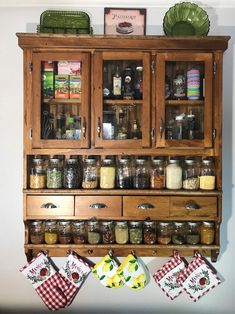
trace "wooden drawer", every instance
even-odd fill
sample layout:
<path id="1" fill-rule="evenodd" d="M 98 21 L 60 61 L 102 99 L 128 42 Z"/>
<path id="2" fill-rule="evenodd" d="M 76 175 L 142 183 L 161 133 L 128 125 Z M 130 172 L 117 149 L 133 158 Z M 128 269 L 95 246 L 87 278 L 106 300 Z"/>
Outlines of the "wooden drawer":
<path id="1" fill-rule="evenodd" d="M 217 214 L 217 198 L 215 197 L 184 197 L 178 196 L 180 197 L 170 197 L 170 217 L 183 218 L 181 219 L 202 218 L 206 218 L 204 219 L 212 218 L 216 218 Z"/>
<path id="2" fill-rule="evenodd" d="M 92 217 L 109 219 L 116 218 L 122 216 L 122 197 L 120 196 L 76 196 L 75 199 L 75 216 L 79 218 L 82 218 L 89 219 Z"/>
<path id="3" fill-rule="evenodd" d="M 123 216 L 127 218 L 136 219 L 145 219 L 149 217 L 151 219 L 161 219 L 169 217 L 169 197 L 167 196 L 161 197 L 163 196 L 124 196 L 123 199 Z"/>
<path id="4" fill-rule="evenodd" d="M 27 196 L 26 205 L 26 214 L 29 216 L 73 216 L 74 214 L 74 197 L 72 196 Z"/>

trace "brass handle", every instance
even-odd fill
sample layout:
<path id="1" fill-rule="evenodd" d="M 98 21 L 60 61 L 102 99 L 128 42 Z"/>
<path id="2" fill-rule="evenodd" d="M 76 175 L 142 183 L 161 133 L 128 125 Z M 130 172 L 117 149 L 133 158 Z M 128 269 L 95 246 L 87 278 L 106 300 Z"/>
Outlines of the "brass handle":
<path id="1" fill-rule="evenodd" d="M 86 119 L 87 118 L 83 117 L 83 125 L 82 130 L 83 138 L 86 138 Z"/>
<path id="2" fill-rule="evenodd" d="M 98 117 L 98 121 L 97 128 L 98 138 L 100 138 L 101 134 L 101 124 L 100 117 Z"/>
<path id="3" fill-rule="evenodd" d="M 55 204 L 51 203 L 45 203 L 41 205 L 40 208 L 59 208 L 59 206 Z"/>
<path id="4" fill-rule="evenodd" d="M 191 200 L 190 200 L 186 202 L 185 207 L 187 210 L 196 210 L 201 208 L 195 201 Z"/>
<path id="5" fill-rule="evenodd" d="M 89 207 L 94 209 L 107 208 L 107 205 L 103 203 L 93 203 L 95 204 L 91 204 Z"/>
<path id="6" fill-rule="evenodd" d="M 159 129 L 160 133 L 160 138 L 162 139 L 164 128 L 164 123 L 162 118 L 161 117 L 160 127 L 160 131 Z"/>
<path id="7" fill-rule="evenodd" d="M 142 203 L 144 204 L 139 204 L 137 207 L 140 209 L 144 209 L 145 210 L 150 209 L 155 207 L 155 206 L 149 203 Z"/>

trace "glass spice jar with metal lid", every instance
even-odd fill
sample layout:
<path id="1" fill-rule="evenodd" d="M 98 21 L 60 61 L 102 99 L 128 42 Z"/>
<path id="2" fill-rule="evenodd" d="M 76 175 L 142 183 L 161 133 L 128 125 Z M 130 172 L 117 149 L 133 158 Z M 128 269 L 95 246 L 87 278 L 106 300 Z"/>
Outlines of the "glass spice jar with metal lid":
<path id="1" fill-rule="evenodd" d="M 180 245 L 185 243 L 186 241 L 186 226 L 185 222 L 173 222 L 172 231 L 172 243 L 175 244 Z"/>
<path id="2" fill-rule="evenodd" d="M 98 187 L 99 171 L 99 167 L 96 158 L 88 157 L 90 158 L 86 158 L 83 163 L 83 174 L 82 187 L 85 189 L 94 189 Z"/>
<path id="3" fill-rule="evenodd" d="M 32 161 L 32 165 L 30 171 L 30 188 L 33 189 L 42 189 L 46 188 L 46 172 L 44 159 L 40 158 L 34 158 Z"/>
<path id="4" fill-rule="evenodd" d="M 56 244 L 58 241 L 58 235 L 57 222 L 53 220 L 49 220 L 45 222 L 45 226 L 44 239 L 46 244 Z"/>
<path id="5" fill-rule="evenodd" d="M 87 233 L 86 228 L 85 221 L 73 221 L 71 226 L 72 230 L 72 237 L 74 244 L 83 244 L 87 242 Z"/>
<path id="6" fill-rule="evenodd" d="M 128 158 L 121 158 L 118 162 L 118 164 L 116 168 L 116 184 L 117 188 L 124 189 L 129 189 L 133 188 L 133 182 L 132 173 L 131 160 Z"/>
<path id="7" fill-rule="evenodd" d="M 47 188 L 52 189 L 58 189 L 62 188 L 63 184 L 63 171 L 61 161 L 59 158 L 50 158 L 49 161 L 49 165 L 47 169 Z"/>
<path id="8" fill-rule="evenodd" d="M 178 159 L 170 159 L 168 164 L 166 167 L 166 188 L 169 189 L 181 189 L 182 187 L 182 168 Z"/>
<path id="9" fill-rule="evenodd" d="M 116 172 L 114 160 L 111 158 L 104 158 L 102 161 L 100 169 L 100 188 L 103 189 L 111 189 L 115 188 L 115 170 Z"/>
<path id="10" fill-rule="evenodd" d="M 149 168 L 147 160 L 142 158 L 136 158 L 135 163 L 135 165 L 133 177 L 133 187 L 137 189 L 148 189 L 150 186 L 150 181 Z"/>
<path id="11" fill-rule="evenodd" d="M 110 244 L 115 243 L 114 222 L 113 224 L 113 221 L 103 221 L 102 220 L 101 225 L 102 243 L 106 244 Z"/>
<path id="12" fill-rule="evenodd" d="M 129 224 L 129 239 L 131 244 L 139 244 L 143 242 L 143 237 L 142 222 L 140 221 L 130 221 Z"/>
<path id="13" fill-rule="evenodd" d="M 117 244 L 124 244 L 128 243 L 129 239 L 129 230 L 127 221 L 116 221 L 115 224 L 115 240 Z"/>
<path id="14" fill-rule="evenodd" d="M 101 236 L 100 223 L 98 221 L 94 220 L 90 221 L 88 221 L 88 243 L 93 245 L 98 244 L 101 242 Z"/>
<path id="15" fill-rule="evenodd" d="M 159 244 L 167 245 L 168 244 L 171 242 L 172 226 L 171 222 L 159 222 L 157 226 L 157 240 Z"/>
<path id="16" fill-rule="evenodd" d="M 72 236 L 71 225 L 70 221 L 59 221 L 58 224 L 58 231 L 59 243 L 63 244 L 67 244 L 71 243 L 72 239 Z"/>
<path id="17" fill-rule="evenodd" d="M 187 159 L 184 161 L 183 174 L 183 189 L 192 190 L 197 190 L 199 187 L 199 177 L 198 168 L 195 160 L 193 159 Z"/>
<path id="18" fill-rule="evenodd" d="M 152 160 L 152 164 L 150 170 L 150 187 L 153 189 L 164 189 L 165 187 L 165 164 L 163 159 L 159 158 L 155 158 Z"/>
<path id="19" fill-rule="evenodd" d="M 30 221 L 30 242 L 33 244 L 42 244 L 44 241 L 44 222 L 41 220 Z"/>
<path id="20" fill-rule="evenodd" d="M 157 239 L 156 228 L 156 222 L 154 221 L 144 221 L 143 224 L 143 236 L 144 244 L 152 244 L 156 243 Z"/>
<path id="21" fill-rule="evenodd" d="M 215 226 L 213 222 L 202 222 L 201 226 L 200 227 L 200 238 L 201 244 L 203 244 L 208 245 L 213 244 L 215 235 Z"/>
<path id="22" fill-rule="evenodd" d="M 81 183 L 81 169 L 79 169 L 79 165 L 78 160 L 77 158 L 68 158 L 70 159 L 66 159 L 65 163 L 64 170 L 63 184 L 64 188 L 73 189 L 79 188 Z"/>
<path id="23" fill-rule="evenodd" d="M 187 226 L 186 241 L 187 244 L 195 245 L 199 243 L 200 241 L 200 222 L 187 222 Z"/>
<path id="24" fill-rule="evenodd" d="M 200 171 L 200 189 L 205 190 L 214 190 L 215 188 L 215 177 L 216 179 L 215 166 L 214 161 L 211 159 L 204 159 L 201 164 Z"/>

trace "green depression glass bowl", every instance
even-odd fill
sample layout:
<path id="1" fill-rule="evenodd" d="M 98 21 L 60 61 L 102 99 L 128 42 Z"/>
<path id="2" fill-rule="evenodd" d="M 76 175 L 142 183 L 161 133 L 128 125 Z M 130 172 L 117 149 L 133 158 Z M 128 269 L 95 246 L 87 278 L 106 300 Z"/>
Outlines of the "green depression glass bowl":
<path id="1" fill-rule="evenodd" d="M 183 2 L 175 5 L 169 9 L 166 13 L 164 17 L 163 24 L 164 31 L 167 36 L 190 36 L 194 35 L 201 36 L 205 36 L 208 34 L 210 26 L 210 22 L 206 11 L 201 8 L 197 5 L 193 3 L 187 2 Z"/>

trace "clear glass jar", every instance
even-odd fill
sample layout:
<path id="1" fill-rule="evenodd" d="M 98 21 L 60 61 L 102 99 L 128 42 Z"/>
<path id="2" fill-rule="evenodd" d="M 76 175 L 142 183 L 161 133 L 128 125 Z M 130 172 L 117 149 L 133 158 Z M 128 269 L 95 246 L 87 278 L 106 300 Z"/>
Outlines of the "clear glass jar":
<path id="1" fill-rule="evenodd" d="M 172 235 L 172 243 L 175 244 L 180 245 L 185 243 L 186 241 L 186 226 L 185 222 L 174 222 L 172 228 L 173 226 Z"/>
<path id="2" fill-rule="evenodd" d="M 95 158 L 88 158 L 84 160 L 83 167 L 83 176 L 82 187 L 86 189 L 94 189 L 98 187 L 99 169 L 97 162 Z"/>
<path id="3" fill-rule="evenodd" d="M 52 220 L 50 220 L 45 222 L 45 226 L 44 239 L 46 244 L 56 244 L 58 241 L 58 237 L 57 222 Z"/>
<path id="4" fill-rule="evenodd" d="M 168 244 L 171 242 L 172 226 L 173 225 L 169 222 L 159 222 L 157 228 L 157 240 L 159 244 L 167 245 Z"/>
<path id="5" fill-rule="evenodd" d="M 200 227 L 200 238 L 201 244 L 203 244 L 208 245 L 213 244 L 215 235 L 215 227 L 213 222 L 202 222 L 201 226 Z"/>
<path id="6" fill-rule="evenodd" d="M 31 221 L 30 224 L 30 242 L 33 244 L 42 244 L 44 241 L 44 225 L 43 221 L 39 220 L 35 220 L 37 221 Z"/>
<path id="7" fill-rule="evenodd" d="M 78 159 L 74 158 L 70 158 L 65 161 L 64 172 L 64 185 L 63 183 L 64 188 L 73 189 L 79 188 L 80 187 L 81 179 L 79 168 Z"/>
<path id="8" fill-rule="evenodd" d="M 152 166 L 150 170 L 150 187 L 153 189 L 164 189 L 165 187 L 165 166 L 164 161 L 163 159 L 155 158 L 152 161 Z"/>
<path id="9" fill-rule="evenodd" d="M 62 244 L 67 244 L 71 243 L 72 239 L 72 236 L 71 225 L 70 221 L 59 221 L 58 223 L 58 227 L 59 243 Z"/>
<path id="10" fill-rule="evenodd" d="M 117 221 L 115 224 L 115 240 L 117 244 L 124 244 L 128 243 L 129 239 L 129 232 L 128 225 L 127 221 Z"/>
<path id="11" fill-rule="evenodd" d="M 52 189 L 58 189 L 62 188 L 63 182 L 63 172 L 61 162 L 59 158 L 53 158 L 49 159 L 49 165 L 47 169 L 47 188 Z"/>
<path id="12" fill-rule="evenodd" d="M 209 159 L 206 159 L 202 161 L 200 171 L 200 189 L 205 190 L 214 190 L 215 188 L 215 175 L 216 177 L 215 170 L 215 166 L 213 160 Z"/>
<path id="13" fill-rule="evenodd" d="M 135 167 L 133 177 L 133 187 L 137 189 L 148 189 L 150 186 L 150 180 L 149 169 L 148 164 L 146 159 L 142 159 L 138 158 L 135 161 Z"/>
<path id="14" fill-rule="evenodd" d="M 130 222 L 129 223 L 129 239 L 131 244 L 139 244 L 143 242 L 143 237 L 142 222 L 140 221 L 132 221 Z"/>
<path id="15" fill-rule="evenodd" d="M 113 159 L 109 158 L 104 158 L 101 164 L 100 171 L 100 188 L 103 189 L 113 189 L 115 186 L 115 165 Z"/>
<path id="16" fill-rule="evenodd" d="M 91 244 L 97 244 L 101 242 L 101 234 L 100 225 L 98 221 L 88 221 L 88 243 Z"/>
<path id="17" fill-rule="evenodd" d="M 102 243 L 106 244 L 110 244 L 115 243 L 114 222 L 113 224 L 113 221 L 102 221 L 101 224 L 102 239 Z"/>
<path id="18" fill-rule="evenodd" d="M 166 167 L 166 188 L 169 189 L 181 189 L 182 187 L 182 168 L 180 165 L 180 164 L 179 160 L 175 159 L 171 159 Z"/>
<path id="19" fill-rule="evenodd" d="M 198 169 L 196 163 L 196 161 L 192 159 L 185 160 L 184 166 L 183 169 L 183 189 L 192 190 L 197 190 L 199 187 L 199 176 Z"/>
<path id="20" fill-rule="evenodd" d="M 200 233 L 199 235 L 200 229 L 200 223 L 198 222 L 188 222 L 187 225 L 187 231 L 186 240 L 187 244 L 194 245 L 198 244 L 200 241 Z"/>
<path id="21" fill-rule="evenodd" d="M 156 228 L 156 222 L 154 221 L 144 221 L 143 224 L 143 236 L 144 244 L 152 244 L 156 243 L 157 239 Z"/>
<path id="22" fill-rule="evenodd" d="M 133 188 L 132 167 L 131 169 L 131 166 L 130 159 L 126 158 L 121 158 L 118 163 L 118 165 L 116 171 L 116 184 L 117 188 L 124 189 L 129 189 Z"/>
<path id="23" fill-rule="evenodd" d="M 46 188 L 46 177 L 45 164 L 44 159 L 40 158 L 34 158 L 32 161 L 32 165 L 30 171 L 30 188 L 33 189 L 42 189 Z"/>
<path id="24" fill-rule="evenodd" d="M 73 221 L 72 224 L 72 235 L 74 244 L 83 244 L 87 242 L 87 233 L 85 223 L 84 221 Z"/>

